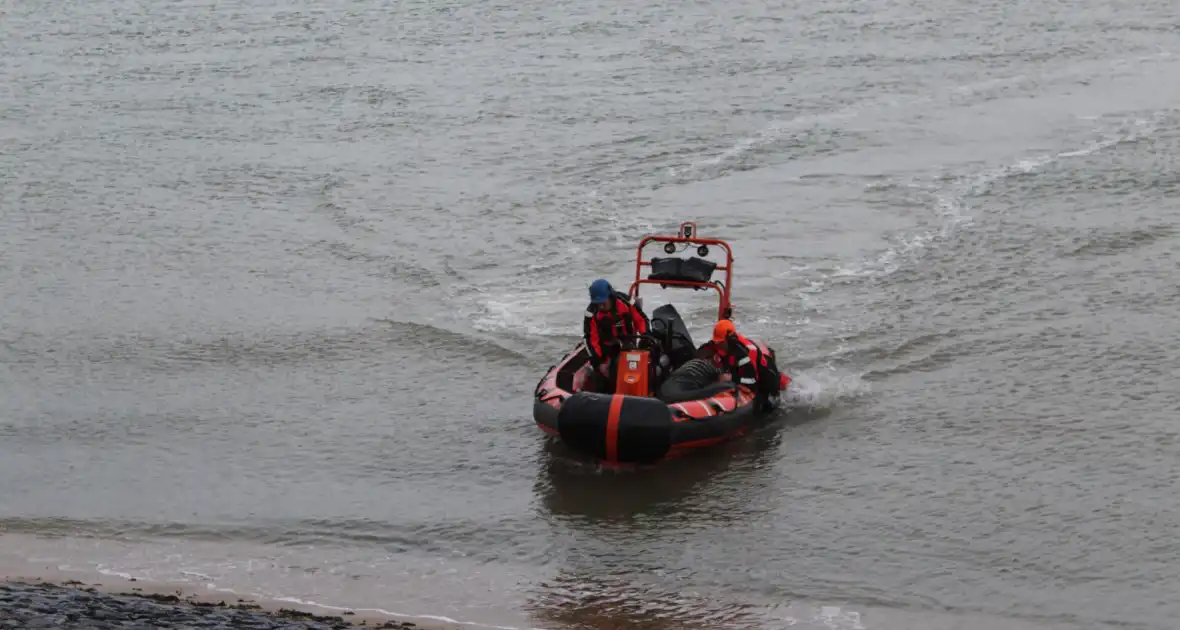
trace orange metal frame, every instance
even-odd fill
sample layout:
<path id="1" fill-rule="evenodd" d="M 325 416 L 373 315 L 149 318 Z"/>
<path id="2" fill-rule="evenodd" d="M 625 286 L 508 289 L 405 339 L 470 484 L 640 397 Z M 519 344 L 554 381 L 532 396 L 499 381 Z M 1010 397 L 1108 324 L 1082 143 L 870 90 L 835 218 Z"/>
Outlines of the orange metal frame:
<path id="1" fill-rule="evenodd" d="M 696 236 L 696 224 L 692 222 L 683 222 L 680 227 L 680 233 L 676 236 L 666 236 L 648 235 L 641 240 L 637 248 L 637 255 L 635 279 L 630 289 L 630 297 L 634 300 L 638 295 L 640 285 L 645 284 L 701 289 L 711 288 L 717 291 L 720 297 L 718 312 L 719 319 L 732 319 L 731 301 L 733 256 L 731 247 L 723 240 L 708 238 L 700 238 Z M 725 264 L 716 267 L 714 271 L 725 271 L 724 286 L 720 285 L 718 281 L 702 282 L 642 278 L 642 267 L 651 267 L 651 261 L 643 259 L 643 248 L 653 242 L 715 246 L 724 247 L 726 254 Z M 685 236 L 686 226 L 691 226 L 691 233 L 695 236 Z"/>

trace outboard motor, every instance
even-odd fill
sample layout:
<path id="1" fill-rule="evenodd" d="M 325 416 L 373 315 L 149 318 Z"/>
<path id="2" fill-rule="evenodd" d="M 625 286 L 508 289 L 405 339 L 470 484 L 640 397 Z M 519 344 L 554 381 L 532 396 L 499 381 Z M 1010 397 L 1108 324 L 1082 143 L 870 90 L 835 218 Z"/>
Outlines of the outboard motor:
<path id="1" fill-rule="evenodd" d="M 681 317 L 672 304 L 666 304 L 656 309 L 651 318 L 651 334 L 658 338 L 663 351 L 660 363 L 665 369 L 665 373 L 675 370 L 695 357 L 696 349 L 689 332 Z"/>

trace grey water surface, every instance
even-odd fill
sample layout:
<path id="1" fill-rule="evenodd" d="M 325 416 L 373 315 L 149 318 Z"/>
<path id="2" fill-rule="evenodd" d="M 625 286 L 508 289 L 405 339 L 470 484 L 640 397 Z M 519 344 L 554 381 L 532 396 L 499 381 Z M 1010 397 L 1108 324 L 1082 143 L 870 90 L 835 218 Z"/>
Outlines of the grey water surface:
<path id="1" fill-rule="evenodd" d="M 40 0 L 0 5 L 0 551 L 27 560 L 325 603 L 515 627 L 564 628 L 1171 629 L 1180 624 L 1180 290 L 1176 278 L 1180 240 L 1180 14 L 1166 1 L 666 2 L 631 0 L 487 2 Z M 638 239 L 688 220 L 735 245 L 735 316 L 740 330 L 777 348 L 794 380 L 787 410 L 762 431 L 702 456 L 645 471 L 602 472 L 547 444 L 531 419 L 531 390 L 544 371 L 578 339 L 588 283 L 601 275 L 625 287 Z M 644 301 L 674 300 L 703 340 L 715 305 L 707 295 L 666 291 Z"/>

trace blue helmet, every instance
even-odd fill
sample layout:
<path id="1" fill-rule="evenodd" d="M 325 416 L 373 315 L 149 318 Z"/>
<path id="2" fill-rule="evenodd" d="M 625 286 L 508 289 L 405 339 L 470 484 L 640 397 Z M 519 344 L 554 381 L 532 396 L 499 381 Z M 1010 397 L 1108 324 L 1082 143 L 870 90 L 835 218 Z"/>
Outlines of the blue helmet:
<path id="1" fill-rule="evenodd" d="M 607 302 L 612 292 L 612 286 L 604 279 L 597 279 L 591 284 L 589 289 L 590 299 L 592 304 L 597 304 Z"/>

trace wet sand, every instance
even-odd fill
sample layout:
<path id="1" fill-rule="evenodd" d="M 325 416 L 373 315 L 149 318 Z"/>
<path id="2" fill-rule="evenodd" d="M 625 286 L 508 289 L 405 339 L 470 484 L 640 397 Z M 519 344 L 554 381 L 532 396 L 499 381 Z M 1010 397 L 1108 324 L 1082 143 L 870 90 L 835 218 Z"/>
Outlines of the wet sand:
<path id="1" fill-rule="evenodd" d="M 201 589 L 190 586 L 118 577 L 83 571 L 72 571 L 29 563 L 22 565 L 9 562 L 0 566 L 0 628 L 21 627 L 96 628 L 100 627 L 187 628 L 275 628 L 316 630 L 364 627 L 424 630 L 456 630 L 466 626 L 431 620 L 405 619 L 369 611 L 338 610 L 328 607 L 283 601 L 251 598 L 223 590 Z"/>

